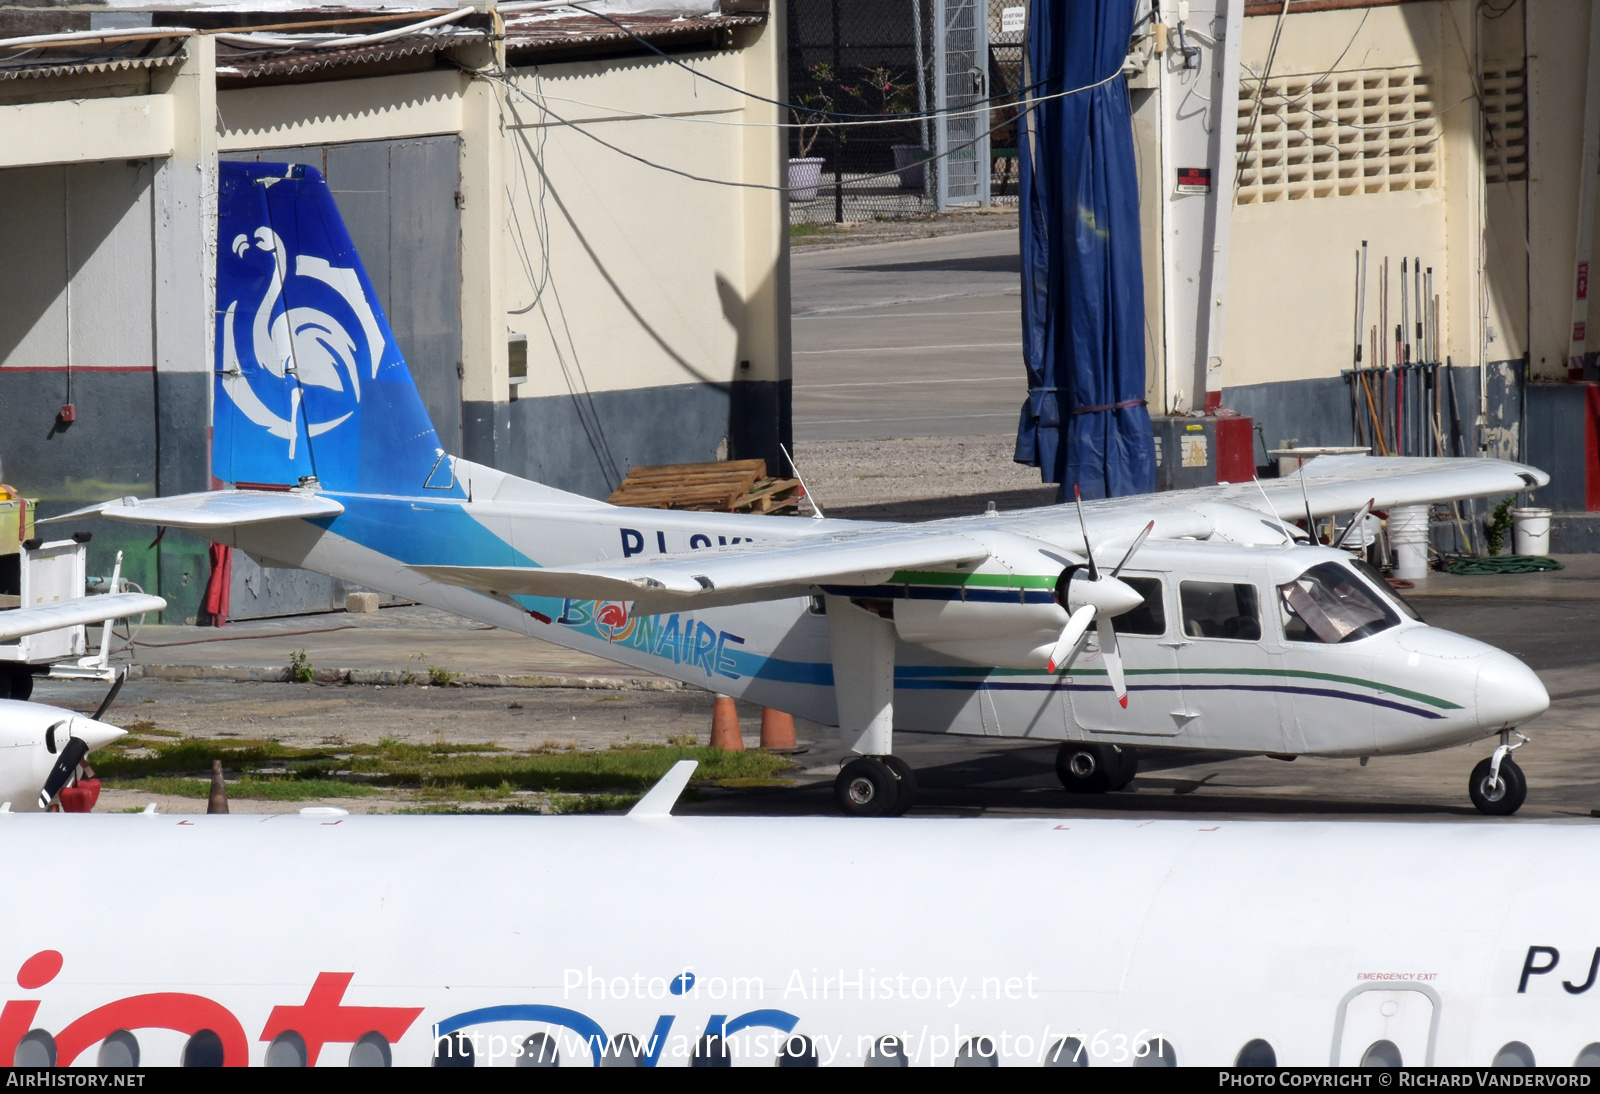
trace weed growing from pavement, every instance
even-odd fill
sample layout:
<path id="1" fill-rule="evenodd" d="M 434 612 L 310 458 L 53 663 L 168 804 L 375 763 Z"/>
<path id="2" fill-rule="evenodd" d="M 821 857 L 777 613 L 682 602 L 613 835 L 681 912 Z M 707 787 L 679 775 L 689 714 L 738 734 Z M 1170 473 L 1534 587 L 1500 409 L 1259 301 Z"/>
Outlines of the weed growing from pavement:
<path id="1" fill-rule="evenodd" d="M 105 787 L 197 798 L 207 797 L 212 760 L 223 762 L 229 796 L 279 801 L 304 801 L 380 794 L 427 803 L 433 808 L 480 812 L 491 802 L 513 811 L 570 813 L 604 811 L 628 806 L 680 759 L 699 760 L 696 783 L 739 789 L 783 785 L 794 764 L 788 757 L 760 751 L 728 752 L 694 745 L 692 736 L 676 737 L 670 745 L 625 743 L 605 749 L 579 750 L 574 742 L 545 741 L 540 747 L 518 753 L 493 743 L 446 742 L 442 734 L 430 744 L 412 744 L 386 738 L 374 745 L 334 742 L 318 747 L 292 747 L 267 739 L 185 737 L 173 740 L 147 721 L 125 737 L 94 752 L 94 766 Z"/>
<path id="2" fill-rule="evenodd" d="M 315 675 L 315 670 L 308 657 L 305 648 L 291 652 L 285 678 L 291 682 L 308 683 L 313 682 Z"/>

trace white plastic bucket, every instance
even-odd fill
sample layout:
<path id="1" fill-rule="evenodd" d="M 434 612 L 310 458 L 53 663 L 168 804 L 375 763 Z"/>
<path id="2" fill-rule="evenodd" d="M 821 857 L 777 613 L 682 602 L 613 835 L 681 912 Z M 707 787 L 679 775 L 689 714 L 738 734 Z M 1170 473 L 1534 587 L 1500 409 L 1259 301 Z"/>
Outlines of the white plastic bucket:
<path id="1" fill-rule="evenodd" d="M 804 202 L 812 201 L 817 198 L 824 158 L 819 157 L 808 157 L 804 158 L 791 158 L 788 162 L 787 180 L 790 200 Z"/>
<path id="2" fill-rule="evenodd" d="M 1414 580 L 1428 577 L 1429 506 L 1417 506 L 1395 506 L 1388 509 L 1388 525 L 1396 562 L 1395 575 L 1400 578 Z"/>
<path id="3" fill-rule="evenodd" d="M 1547 556 L 1549 552 L 1552 510 L 1545 508 L 1514 508 L 1509 511 L 1513 522 L 1513 551 L 1518 555 Z"/>

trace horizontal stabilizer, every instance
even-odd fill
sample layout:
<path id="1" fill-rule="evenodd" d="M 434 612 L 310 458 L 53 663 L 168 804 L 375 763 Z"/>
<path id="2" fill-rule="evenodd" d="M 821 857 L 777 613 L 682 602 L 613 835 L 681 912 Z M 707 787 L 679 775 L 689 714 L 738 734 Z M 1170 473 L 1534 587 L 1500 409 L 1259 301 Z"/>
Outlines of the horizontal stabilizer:
<path id="1" fill-rule="evenodd" d="M 556 568 L 512 567 L 416 566 L 417 571 L 441 583 L 463 586 L 498 595 L 526 595 L 559 598 L 633 601 L 637 610 L 670 610 L 677 606 L 710 606 L 775 599 L 804 594 L 810 586 L 821 584 L 872 585 L 885 582 L 898 570 L 969 564 L 985 560 L 991 551 L 975 537 L 955 532 L 881 527 L 858 531 L 808 536 L 782 543 L 741 545 Z"/>
<path id="2" fill-rule="evenodd" d="M 629 811 L 628 816 L 637 818 L 670 816 L 671 810 L 687 785 L 698 765 L 698 760 L 679 760 Z"/>
<path id="3" fill-rule="evenodd" d="M 140 593 L 120 593 L 88 596 L 45 605 L 26 607 L 0 612 L 0 641 L 10 641 L 23 637 L 77 625 L 92 624 L 145 613 L 163 611 L 168 603 L 159 596 Z"/>
<path id="4" fill-rule="evenodd" d="M 209 530 L 281 520 L 337 517 L 345 511 L 343 505 L 326 496 L 295 491 L 224 490 L 149 499 L 126 497 L 43 520 L 38 523 L 60 522 L 94 516 L 127 522 L 189 529 L 203 533 Z"/>

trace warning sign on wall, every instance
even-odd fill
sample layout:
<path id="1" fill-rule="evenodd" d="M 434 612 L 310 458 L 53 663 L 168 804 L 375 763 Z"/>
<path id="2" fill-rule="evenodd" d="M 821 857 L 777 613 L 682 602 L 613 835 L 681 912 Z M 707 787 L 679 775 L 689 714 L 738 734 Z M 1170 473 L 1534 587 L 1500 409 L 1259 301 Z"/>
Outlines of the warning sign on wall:
<path id="1" fill-rule="evenodd" d="M 1206 194 L 1212 191 L 1212 172 L 1210 168 L 1196 167 L 1179 167 L 1177 175 L 1176 193 L 1187 193 Z"/>

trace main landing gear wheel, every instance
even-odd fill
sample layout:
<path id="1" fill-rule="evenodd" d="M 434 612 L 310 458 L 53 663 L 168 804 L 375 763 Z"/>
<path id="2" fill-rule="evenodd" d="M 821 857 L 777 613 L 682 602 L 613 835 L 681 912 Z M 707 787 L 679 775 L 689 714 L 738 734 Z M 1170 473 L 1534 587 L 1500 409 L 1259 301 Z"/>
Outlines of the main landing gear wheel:
<path id="1" fill-rule="evenodd" d="M 898 790 L 894 807 L 889 815 L 902 816 L 914 802 L 918 789 L 917 780 L 914 771 L 906 761 L 892 754 L 879 757 L 897 778 Z"/>
<path id="2" fill-rule="evenodd" d="M 1485 758 L 1474 767 L 1469 782 L 1469 794 L 1475 807 L 1484 814 L 1494 816 L 1508 816 L 1516 813 L 1525 801 L 1527 794 L 1526 779 L 1519 766 L 1508 755 L 1500 763 L 1497 779 L 1491 779 L 1492 758 Z"/>
<path id="3" fill-rule="evenodd" d="M 901 815 L 909 807 L 916 792 L 915 776 L 903 760 L 893 756 L 863 756 L 852 760 L 844 765 L 835 781 L 835 796 L 842 812 L 851 816 L 877 817 Z"/>
<path id="4" fill-rule="evenodd" d="M 1137 772 L 1138 760 L 1132 749 L 1119 749 L 1115 746 L 1069 742 L 1061 745 L 1056 758 L 1056 772 L 1064 788 L 1071 793 L 1097 794 L 1123 789 L 1131 782 Z"/>

